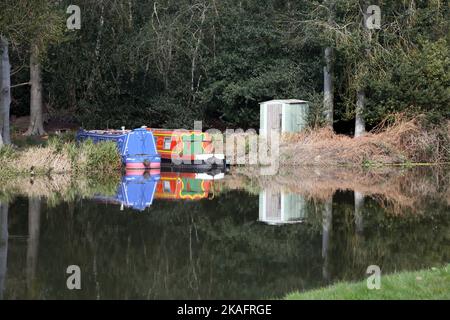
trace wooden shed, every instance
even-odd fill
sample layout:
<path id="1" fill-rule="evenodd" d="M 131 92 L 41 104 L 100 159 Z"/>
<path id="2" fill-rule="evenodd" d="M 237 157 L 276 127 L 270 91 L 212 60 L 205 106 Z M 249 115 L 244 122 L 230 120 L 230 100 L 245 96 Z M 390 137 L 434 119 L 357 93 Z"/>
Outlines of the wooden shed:
<path id="1" fill-rule="evenodd" d="M 298 132 L 302 130 L 306 127 L 309 108 L 308 102 L 303 100 L 293 99 L 288 99 L 286 100 L 273 100 L 260 103 L 260 134 L 267 137 L 270 134 L 271 130 L 275 130 L 281 133 L 292 132 Z"/>

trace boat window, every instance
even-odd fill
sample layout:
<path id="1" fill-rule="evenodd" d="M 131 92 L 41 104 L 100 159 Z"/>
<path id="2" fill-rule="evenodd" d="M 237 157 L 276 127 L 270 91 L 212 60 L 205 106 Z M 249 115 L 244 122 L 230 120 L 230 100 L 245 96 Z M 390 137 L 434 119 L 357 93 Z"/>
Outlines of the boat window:
<path id="1" fill-rule="evenodd" d="M 170 183 L 170 181 L 163 181 L 163 188 L 164 192 L 171 192 Z"/>
<path id="2" fill-rule="evenodd" d="M 170 150 L 171 146 L 171 139 L 172 141 L 171 137 L 165 137 L 164 140 L 164 149 L 166 150 Z"/>

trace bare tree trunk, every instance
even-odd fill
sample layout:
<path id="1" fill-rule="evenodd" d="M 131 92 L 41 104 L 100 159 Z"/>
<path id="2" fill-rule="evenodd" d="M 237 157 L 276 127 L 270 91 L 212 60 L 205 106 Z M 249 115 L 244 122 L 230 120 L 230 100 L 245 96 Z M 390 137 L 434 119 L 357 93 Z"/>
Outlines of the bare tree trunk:
<path id="1" fill-rule="evenodd" d="M 354 136 L 357 137 L 364 135 L 366 132 L 366 126 L 364 116 L 366 109 L 366 93 L 364 88 L 366 84 L 361 84 L 360 88 L 357 92 L 356 112 L 355 117 L 355 131 Z M 368 0 L 363 0 L 360 2 L 360 6 L 363 10 L 362 14 L 363 14 L 362 28 L 366 31 L 362 33 L 364 38 L 363 40 L 366 44 L 365 53 L 365 59 L 368 60 L 370 55 L 370 50 L 372 35 L 371 30 L 367 29 L 366 23 L 365 22 L 368 16 L 367 9 L 370 4 Z"/>
<path id="2" fill-rule="evenodd" d="M 364 114 L 365 110 L 365 91 L 366 90 L 362 89 L 357 92 L 356 112 L 355 119 L 355 131 L 354 136 L 357 137 L 364 135 L 366 131 L 365 126 Z"/>
<path id="3" fill-rule="evenodd" d="M 324 109 L 327 125 L 333 128 L 334 116 L 334 94 L 333 71 L 333 47 L 326 47 L 325 49 L 324 56 L 326 65 L 325 65 L 323 70 L 324 76 Z M 329 10 L 328 23 L 331 27 L 334 23 L 334 0 L 328 0 L 328 8 Z"/>
<path id="4" fill-rule="evenodd" d="M 100 16 L 100 26 L 97 35 L 95 50 L 95 55 L 97 59 L 98 60 L 99 60 L 100 54 L 101 45 L 102 37 L 104 22 L 104 5 L 103 0 L 100 0 L 101 11 Z"/>
<path id="5" fill-rule="evenodd" d="M 3 294 L 5 289 L 5 285 L 7 270 L 7 264 L 8 242 L 8 204 L 0 202 L 0 300 L 4 299 L 3 298 Z"/>
<path id="6" fill-rule="evenodd" d="M 27 250 L 27 286 L 28 290 L 31 290 L 33 281 L 35 277 L 36 269 L 37 265 L 39 244 L 40 228 L 41 202 L 41 198 L 31 197 L 29 198 L 28 213 L 28 230 L 29 236 Z"/>
<path id="7" fill-rule="evenodd" d="M 323 262 L 322 271 L 323 279 L 328 283 L 330 279 L 329 264 L 329 249 L 330 235 L 332 227 L 332 195 L 329 200 L 325 201 L 324 208 L 322 219 L 323 232 L 322 233 L 322 254 Z"/>
<path id="8" fill-rule="evenodd" d="M 39 55 L 39 50 L 37 45 L 32 45 L 31 49 L 30 62 L 30 82 L 31 86 L 30 109 L 30 124 L 28 129 L 25 135 L 44 135 L 45 133 L 43 126 L 43 112 L 42 89 L 41 66 Z"/>
<path id="9" fill-rule="evenodd" d="M 0 36 L 0 52 L 1 56 L 0 67 L 0 71 L 1 75 L 0 80 L 0 147 L 4 144 L 11 144 L 10 135 L 10 107 L 11 99 L 10 76 L 10 66 L 8 50 L 8 42 L 6 38 Z"/>
<path id="10" fill-rule="evenodd" d="M 325 59 L 326 65 L 323 70 L 324 76 L 324 108 L 327 125 L 333 127 L 333 121 L 334 107 L 333 103 L 334 97 L 333 78 L 332 69 L 333 68 L 332 64 L 332 60 L 333 50 L 330 46 L 325 49 Z"/>

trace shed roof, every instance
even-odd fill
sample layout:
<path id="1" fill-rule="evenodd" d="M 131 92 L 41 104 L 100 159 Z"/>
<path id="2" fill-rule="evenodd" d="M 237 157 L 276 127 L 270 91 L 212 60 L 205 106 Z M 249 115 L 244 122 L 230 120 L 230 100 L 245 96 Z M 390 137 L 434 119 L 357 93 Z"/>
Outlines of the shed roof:
<path id="1" fill-rule="evenodd" d="M 263 102 L 259 103 L 261 104 L 273 103 L 290 104 L 298 104 L 307 103 L 308 101 L 296 99 L 282 99 L 276 100 L 277 99 Z"/>

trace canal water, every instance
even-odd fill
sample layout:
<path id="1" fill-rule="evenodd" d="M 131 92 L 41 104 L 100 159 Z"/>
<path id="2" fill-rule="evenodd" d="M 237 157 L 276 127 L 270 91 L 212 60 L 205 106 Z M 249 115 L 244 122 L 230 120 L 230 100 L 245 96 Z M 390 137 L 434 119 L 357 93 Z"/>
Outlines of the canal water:
<path id="1" fill-rule="evenodd" d="M 370 174 L 362 179 L 333 175 L 328 182 L 322 173 L 308 173 L 316 177 L 310 181 L 307 177 L 254 179 L 247 177 L 214 175 L 170 173 L 153 176 L 122 176 L 109 192 L 99 189 L 87 195 L 78 190 L 41 193 L 33 189 L 34 181 L 24 191 L 6 190 L 1 191 L 0 248 L 0 297 L 4 299 L 251 299 L 280 298 L 293 291 L 311 290 L 339 281 L 355 281 L 367 278 L 366 269 L 371 265 L 380 266 L 382 274 L 439 266 L 450 262 L 450 180 L 448 171 L 430 171 Z M 68 290 L 68 266 L 79 266 L 81 290 Z"/>

